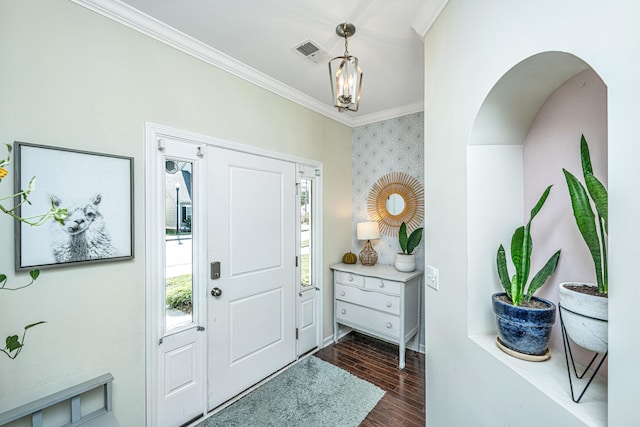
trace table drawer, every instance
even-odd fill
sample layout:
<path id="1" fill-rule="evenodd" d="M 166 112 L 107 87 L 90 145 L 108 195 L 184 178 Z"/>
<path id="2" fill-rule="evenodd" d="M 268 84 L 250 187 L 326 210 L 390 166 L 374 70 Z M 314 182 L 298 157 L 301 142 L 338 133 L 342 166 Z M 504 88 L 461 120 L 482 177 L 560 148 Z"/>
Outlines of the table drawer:
<path id="1" fill-rule="evenodd" d="M 359 275 L 340 271 L 335 271 L 335 282 L 341 284 L 346 284 L 360 287 L 364 287 L 364 277 Z"/>
<path id="2" fill-rule="evenodd" d="M 402 283 L 373 277 L 365 277 L 364 284 L 364 288 L 378 291 L 392 294 L 396 295 L 400 295 L 402 287 Z"/>
<path id="3" fill-rule="evenodd" d="M 362 326 L 363 331 L 370 330 L 377 333 L 399 339 L 400 335 L 400 318 L 391 314 L 384 313 L 368 308 L 342 301 L 336 301 L 336 319 L 339 323 L 342 320 L 348 322 L 352 322 L 358 325 Z"/>
<path id="4" fill-rule="evenodd" d="M 400 314 L 400 299 L 398 296 L 394 296 L 359 288 L 337 284 L 335 299 L 353 303 L 398 315 Z"/>

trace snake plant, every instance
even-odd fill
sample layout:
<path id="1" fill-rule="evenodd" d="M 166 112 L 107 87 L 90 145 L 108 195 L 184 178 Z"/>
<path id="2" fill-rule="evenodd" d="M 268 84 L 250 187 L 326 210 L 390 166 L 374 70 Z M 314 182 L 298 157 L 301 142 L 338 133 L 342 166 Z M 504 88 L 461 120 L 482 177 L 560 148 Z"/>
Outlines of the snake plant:
<path id="1" fill-rule="evenodd" d="M 587 141 L 582 134 L 580 148 L 582 169 L 586 187 L 571 173 L 563 169 L 569 192 L 574 216 L 579 230 L 591 254 L 595 268 L 598 291 L 602 293 L 608 293 L 608 278 L 606 237 L 608 233 L 608 192 L 602 183 L 594 176 Z M 592 200 L 596 210 L 595 214 L 592 208 Z"/>
<path id="2" fill-rule="evenodd" d="M 548 186 L 531 212 L 530 220 L 523 226 L 516 229 L 511 240 L 511 258 L 517 272 L 510 280 L 507 265 L 504 245 L 500 245 L 497 254 L 497 268 L 500 281 L 506 293 L 509 297 L 514 305 L 519 306 L 524 302 L 529 302 L 534 293 L 542 286 L 543 286 L 550 276 L 555 272 L 561 251 L 559 250 L 553 255 L 542 268 L 533 278 L 527 287 L 530 272 L 531 256 L 533 248 L 533 244 L 530 232 L 532 221 L 544 204 L 548 196 L 552 186 Z"/>

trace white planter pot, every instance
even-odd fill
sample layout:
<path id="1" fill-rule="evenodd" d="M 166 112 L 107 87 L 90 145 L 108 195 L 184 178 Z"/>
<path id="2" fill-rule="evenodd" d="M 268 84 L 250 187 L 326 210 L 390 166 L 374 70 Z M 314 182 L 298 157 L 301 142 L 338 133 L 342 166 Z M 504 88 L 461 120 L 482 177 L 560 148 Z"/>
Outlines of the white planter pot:
<path id="1" fill-rule="evenodd" d="M 585 349 L 600 353 L 605 353 L 608 349 L 608 298 L 589 295 L 570 290 L 565 286 L 575 285 L 577 286 L 586 285 L 595 287 L 597 285 L 590 283 L 566 282 L 559 285 L 560 301 L 562 319 L 567 333 L 574 342 Z"/>
<path id="2" fill-rule="evenodd" d="M 395 263 L 395 267 L 398 271 L 405 272 L 411 272 L 415 271 L 416 267 L 416 261 L 415 254 L 407 255 L 408 254 L 397 253 Z"/>

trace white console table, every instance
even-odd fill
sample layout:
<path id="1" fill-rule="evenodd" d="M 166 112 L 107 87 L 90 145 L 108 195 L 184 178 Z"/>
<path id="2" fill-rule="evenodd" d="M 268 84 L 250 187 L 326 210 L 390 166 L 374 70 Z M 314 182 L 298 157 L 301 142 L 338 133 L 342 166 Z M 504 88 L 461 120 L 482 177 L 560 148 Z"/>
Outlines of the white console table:
<path id="1" fill-rule="evenodd" d="M 341 264 L 330 266 L 334 273 L 334 341 L 338 343 L 338 325 L 340 324 L 373 336 L 399 345 L 399 369 L 405 368 L 405 351 L 407 342 L 418 333 L 419 317 L 419 301 L 422 272 L 418 270 L 410 273 L 399 272 L 392 266 L 386 265 L 363 266 L 359 264 Z"/>

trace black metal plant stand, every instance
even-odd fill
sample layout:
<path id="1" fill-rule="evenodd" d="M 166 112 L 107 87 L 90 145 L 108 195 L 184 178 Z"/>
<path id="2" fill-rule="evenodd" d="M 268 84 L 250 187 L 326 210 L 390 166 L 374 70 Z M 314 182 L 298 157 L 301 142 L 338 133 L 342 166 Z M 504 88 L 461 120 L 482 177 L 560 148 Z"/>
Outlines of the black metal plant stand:
<path id="1" fill-rule="evenodd" d="M 594 363 L 600 353 L 595 352 L 595 353 L 589 364 L 581 374 L 578 374 L 572 353 L 568 335 L 566 331 L 562 315 L 563 309 L 573 314 L 583 317 L 591 319 L 603 321 L 603 320 L 584 315 L 570 310 L 558 304 L 561 327 L 565 357 L 571 392 L 572 399 L 575 403 L 579 403 L 581 399 L 592 382 L 608 355 L 608 351 L 604 353 L 596 368 L 593 372 L 586 385 L 576 400 L 573 388 L 571 369 L 568 361 L 571 360 L 571 364 L 573 368 L 573 371 L 577 379 L 582 379 Z"/>

